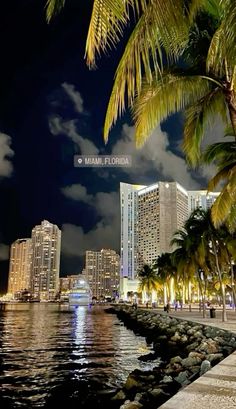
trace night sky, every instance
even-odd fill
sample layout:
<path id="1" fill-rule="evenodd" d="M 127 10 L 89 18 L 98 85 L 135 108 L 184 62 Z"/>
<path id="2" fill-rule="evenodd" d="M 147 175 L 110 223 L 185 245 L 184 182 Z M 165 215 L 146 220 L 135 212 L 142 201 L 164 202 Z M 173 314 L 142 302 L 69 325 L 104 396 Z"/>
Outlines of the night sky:
<path id="1" fill-rule="evenodd" d="M 182 116 L 177 114 L 156 130 L 142 150 L 135 150 L 132 123 L 128 113 L 116 124 L 111 133 L 109 142 L 105 147 L 102 137 L 103 121 L 116 67 L 124 45 L 120 45 L 117 50 L 97 61 L 98 70 L 90 71 L 84 61 L 84 51 L 92 1 L 67 0 L 65 10 L 49 26 L 45 20 L 44 8 L 45 0 L 13 0 L 0 5 L 0 50 L 1 54 L 0 79 L 0 290 L 6 289 L 8 271 L 9 245 L 18 238 L 30 237 L 32 228 L 44 219 L 56 224 L 62 229 L 62 243 L 61 276 L 82 271 L 85 249 L 99 250 L 103 247 L 109 247 L 119 251 L 119 182 L 150 184 L 160 180 L 176 180 L 186 188 L 205 188 L 212 169 L 202 169 L 194 173 L 187 168 L 181 152 Z M 74 154 L 132 154 L 132 168 L 116 169 L 85 169 L 73 167 Z M 209 131 L 209 140 L 219 138 L 223 128 L 217 120 L 215 128 Z"/>

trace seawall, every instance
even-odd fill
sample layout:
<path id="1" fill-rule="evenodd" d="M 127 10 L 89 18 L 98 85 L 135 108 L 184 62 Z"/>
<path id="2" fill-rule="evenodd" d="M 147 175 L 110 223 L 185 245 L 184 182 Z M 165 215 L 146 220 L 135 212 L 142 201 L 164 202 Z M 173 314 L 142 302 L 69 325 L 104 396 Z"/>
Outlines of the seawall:
<path id="1" fill-rule="evenodd" d="M 152 371 L 145 371 L 135 370 L 129 376 L 124 386 L 116 395 L 113 399 L 120 401 L 120 409 L 156 409 L 161 407 L 168 409 L 168 406 L 161 406 L 173 396 L 174 399 L 193 382 L 197 382 L 200 376 L 207 373 L 209 370 L 228 356 L 236 349 L 236 335 L 229 331 L 194 322 L 188 321 L 151 311 L 139 309 L 135 310 L 131 307 L 121 306 L 110 308 L 110 312 L 117 314 L 118 318 L 124 322 L 127 327 L 131 329 L 136 333 L 146 337 L 147 342 L 153 346 L 153 353 L 139 358 L 146 361 L 155 359 L 160 356 L 160 362 Z M 180 403 L 174 407 L 179 409 Z M 182 405 L 180 409 L 186 409 Z"/>

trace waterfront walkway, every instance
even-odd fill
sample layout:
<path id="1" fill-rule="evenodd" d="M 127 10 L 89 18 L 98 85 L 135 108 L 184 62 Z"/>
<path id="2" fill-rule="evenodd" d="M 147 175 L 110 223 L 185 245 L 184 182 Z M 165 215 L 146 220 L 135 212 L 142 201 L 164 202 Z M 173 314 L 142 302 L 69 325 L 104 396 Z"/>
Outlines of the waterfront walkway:
<path id="1" fill-rule="evenodd" d="M 236 409 L 236 351 L 191 384 L 185 387 L 179 392 L 165 403 L 157 409 L 200 409 L 204 408 L 211 409 Z M 193 321 L 227 330 L 236 333 L 236 312 L 233 310 L 227 310 L 228 322 L 222 322 L 222 310 L 216 309 L 216 318 L 210 318 L 210 311 L 207 309 L 207 318 L 202 318 L 202 313 L 195 308 L 191 312 L 186 309 L 175 311 L 171 310 L 170 316 L 186 320 Z M 158 309 L 152 309 L 159 313 L 168 314 L 162 310 Z"/>
<path id="2" fill-rule="evenodd" d="M 216 318 L 210 318 L 210 311 L 211 310 L 207 309 L 206 314 L 206 318 L 203 318 L 202 313 L 203 312 L 199 312 L 199 308 L 193 307 L 191 313 L 187 306 L 182 310 L 174 311 L 174 309 L 171 310 L 169 314 L 170 316 L 182 319 L 201 323 L 202 324 L 209 325 L 234 332 L 236 333 L 236 311 L 231 309 L 227 309 L 227 322 L 222 322 L 222 309 L 218 308 L 216 310 Z M 166 315 L 167 313 L 163 311 L 163 308 L 157 308 L 152 310 L 162 314 Z"/>

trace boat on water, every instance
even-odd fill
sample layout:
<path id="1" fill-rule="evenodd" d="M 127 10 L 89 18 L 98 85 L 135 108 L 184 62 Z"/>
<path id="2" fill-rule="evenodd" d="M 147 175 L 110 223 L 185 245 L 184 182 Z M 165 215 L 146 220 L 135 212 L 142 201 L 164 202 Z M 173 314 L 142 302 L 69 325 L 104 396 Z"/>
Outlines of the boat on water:
<path id="1" fill-rule="evenodd" d="M 69 293 L 69 305 L 74 306 L 79 306 L 79 305 L 83 306 L 87 306 L 91 304 L 92 302 L 92 293 L 90 287 L 88 283 L 85 279 L 79 279 L 76 284 Z"/>

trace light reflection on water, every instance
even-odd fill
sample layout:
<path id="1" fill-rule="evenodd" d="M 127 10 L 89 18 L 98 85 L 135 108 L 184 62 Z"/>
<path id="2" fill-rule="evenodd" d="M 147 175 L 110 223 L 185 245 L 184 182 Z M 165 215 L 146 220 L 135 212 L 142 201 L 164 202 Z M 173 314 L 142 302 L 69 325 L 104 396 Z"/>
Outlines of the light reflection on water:
<path id="1" fill-rule="evenodd" d="M 0 312 L 0 338 L 1 350 L 0 354 L 1 370 L 0 376 L 1 388 L 1 398 L 6 399 L 4 409 L 8 403 L 10 408 L 21 407 L 53 407 L 54 401 L 54 393 L 67 403 L 77 395 L 81 397 L 80 408 L 86 407 L 85 402 L 88 395 L 102 390 L 116 388 L 122 385 L 125 381 L 129 372 L 136 368 L 149 369 L 154 365 L 140 362 L 137 358 L 141 355 L 150 352 L 144 338 L 137 336 L 131 331 L 125 328 L 114 315 L 104 313 L 104 309 L 100 307 L 80 307 L 72 311 L 60 310 L 58 305 L 52 304 L 27 304 L 25 309 L 20 305 L 11 306 L 11 311 Z"/>

